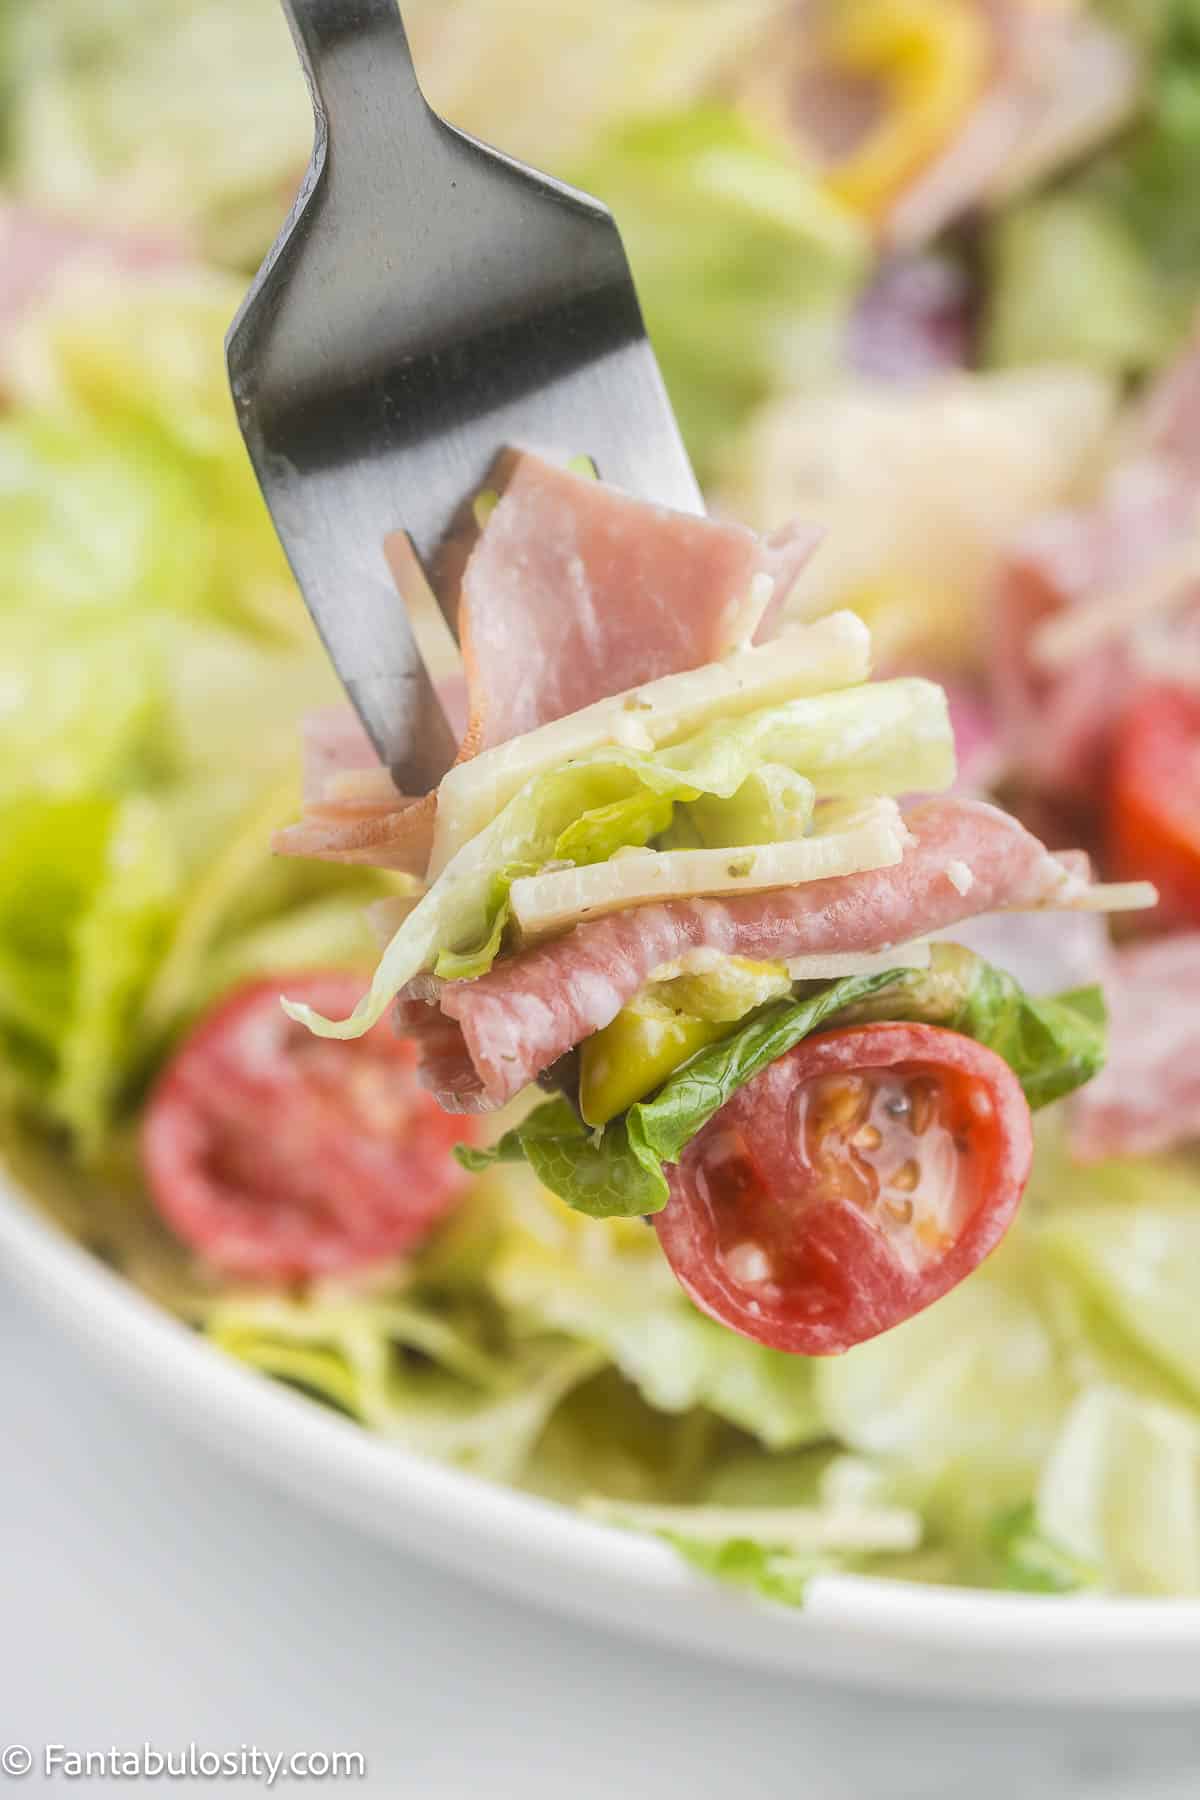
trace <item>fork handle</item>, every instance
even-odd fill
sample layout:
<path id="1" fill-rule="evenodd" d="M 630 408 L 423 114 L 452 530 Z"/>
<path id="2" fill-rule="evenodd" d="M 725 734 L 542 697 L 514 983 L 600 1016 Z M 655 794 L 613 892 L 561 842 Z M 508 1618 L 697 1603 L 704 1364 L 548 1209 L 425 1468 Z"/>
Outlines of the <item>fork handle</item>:
<path id="1" fill-rule="evenodd" d="M 401 118 L 406 129 L 414 123 L 436 123 L 419 86 L 403 21 L 396 0 L 281 0 L 309 84 L 318 121 L 327 133 L 336 130 L 339 152 L 344 152 L 355 144 L 395 140 L 397 121 Z M 379 80 L 385 70 L 387 82 Z"/>

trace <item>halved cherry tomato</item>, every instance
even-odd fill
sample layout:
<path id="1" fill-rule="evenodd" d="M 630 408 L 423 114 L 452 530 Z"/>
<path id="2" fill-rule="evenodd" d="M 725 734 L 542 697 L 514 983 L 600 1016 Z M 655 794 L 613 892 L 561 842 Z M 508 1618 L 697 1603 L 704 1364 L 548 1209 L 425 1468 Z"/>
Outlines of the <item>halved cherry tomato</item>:
<path id="1" fill-rule="evenodd" d="M 1148 879 L 1156 884 L 1161 899 L 1155 920 L 1165 924 L 1200 924 L 1200 694 L 1157 684 L 1142 691 L 1119 725 L 1113 759 L 1108 808 L 1108 857 L 1111 875 L 1119 879 Z"/>
<path id="2" fill-rule="evenodd" d="M 262 980 L 237 990 L 185 1039 L 159 1079 L 148 1105 L 142 1133 L 143 1164 L 156 1207 L 178 1236 L 224 1274 L 275 1283 L 353 1270 L 411 1249 L 453 1208 L 469 1179 L 454 1160 L 451 1147 L 469 1134 L 469 1122 L 449 1116 L 415 1083 L 416 1049 L 384 1023 L 350 1044 L 318 1039 L 286 1017 L 279 1004 L 281 991 L 305 999 L 322 1012 L 343 1017 L 362 994 L 362 983 L 348 973 L 330 972 Z"/>
<path id="3" fill-rule="evenodd" d="M 655 1221 L 665 1255 L 692 1301 L 727 1327 L 774 1348 L 812 1355 L 834 1354 L 890 1328 L 939 1298 L 972 1271 L 1003 1237 L 1024 1191 L 1033 1157 L 1030 1112 L 1014 1073 L 997 1054 L 954 1032 L 921 1024 L 884 1023 L 823 1033 L 806 1040 L 741 1089 L 690 1144 L 671 1177 L 671 1199 Z"/>

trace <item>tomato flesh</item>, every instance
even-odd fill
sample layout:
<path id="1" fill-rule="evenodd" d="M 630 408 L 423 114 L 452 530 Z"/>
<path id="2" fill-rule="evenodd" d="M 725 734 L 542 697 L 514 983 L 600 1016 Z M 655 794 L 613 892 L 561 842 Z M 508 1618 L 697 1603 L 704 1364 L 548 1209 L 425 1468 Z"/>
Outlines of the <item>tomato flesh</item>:
<path id="1" fill-rule="evenodd" d="M 820 1034 L 804 1042 L 745 1086 L 690 1144 L 671 1177 L 671 1199 L 655 1222 L 665 1254 L 691 1299 L 728 1327 L 773 1347 L 810 1354 L 835 1354 L 900 1322 L 957 1285 L 999 1241 L 1019 1205 L 1033 1157 L 1029 1109 L 1012 1069 L 991 1051 L 953 1032 L 918 1024 L 880 1024 Z"/>
<path id="2" fill-rule="evenodd" d="M 1108 859 L 1112 876 L 1121 879 L 1149 879 L 1158 887 L 1161 902 L 1154 917 L 1158 924 L 1200 925 L 1200 695 L 1170 687 L 1156 686 L 1145 689 L 1120 723 L 1114 752 L 1108 804 Z"/>
<path id="3" fill-rule="evenodd" d="M 278 998 L 284 990 L 337 1017 L 351 1010 L 363 988 L 351 974 L 330 972 L 258 981 L 234 993 L 186 1038 L 160 1077 L 147 1107 L 142 1134 L 143 1166 L 156 1208 L 176 1234 L 224 1275 L 274 1283 L 349 1272 L 409 1251 L 453 1208 L 468 1180 L 450 1152 L 469 1133 L 416 1084 L 416 1049 L 383 1021 L 361 1039 L 345 1043 L 317 1039 L 283 1014 Z"/>

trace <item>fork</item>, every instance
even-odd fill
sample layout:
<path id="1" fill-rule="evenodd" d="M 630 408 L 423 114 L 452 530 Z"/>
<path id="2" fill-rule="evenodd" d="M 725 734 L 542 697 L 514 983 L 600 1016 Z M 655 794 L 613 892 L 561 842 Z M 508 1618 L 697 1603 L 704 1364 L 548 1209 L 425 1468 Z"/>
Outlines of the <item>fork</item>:
<path id="1" fill-rule="evenodd" d="M 238 419 L 261 487 L 295 576 L 342 684 L 401 793 L 418 794 L 435 785 L 453 759 L 456 744 L 384 554 L 385 538 L 404 530 L 454 630 L 455 594 L 435 577 L 437 552 L 465 500 L 481 489 L 500 452 L 517 445 L 560 459 L 586 454 L 602 478 L 637 496 L 693 513 L 702 503 L 646 332 L 625 253 L 613 217 L 600 203 L 473 140 L 432 112 L 420 90 L 396 0 L 282 0 L 312 95 L 316 127 L 312 160 L 291 213 L 229 330 L 226 356 Z"/>

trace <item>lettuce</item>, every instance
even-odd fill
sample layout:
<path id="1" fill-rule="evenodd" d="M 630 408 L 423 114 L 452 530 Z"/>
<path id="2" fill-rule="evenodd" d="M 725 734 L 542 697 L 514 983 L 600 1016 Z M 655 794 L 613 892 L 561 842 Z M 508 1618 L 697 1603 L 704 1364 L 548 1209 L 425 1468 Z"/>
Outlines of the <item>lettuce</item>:
<path id="1" fill-rule="evenodd" d="M 283 18 L 270 0 L 107 0 L 99 10 L 86 0 L 5 0 L 9 52 L 15 79 L 6 143 L 8 180 L 23 198 L 59 214 L 113 218 L 128 227 L 192 238 L 207 256 L 249 266 L 266 250 L 285 214 L 290 194 L 308 159 L 312 138 L 311 111 Z"/>
<path id="2" fill-rule="evenodd" d="M 888 1473 L 893 1499 L 920 1509 L 934 1534 L 952 1546 L 959 1574 L 987 1582 L 1004 1576 L 997 1563 L 996 1517 L 1030 1503 L 1045 1459 L 1072 1399 L 1069 1372 L 1039 1303 L 1035 1256 L 1027 1233 L 1019 1227 L 981 1268 L 936 1304 L 882 1336 L 820 1365 L 817 1376 L 818 1402 L 834 1434 L 853 1453 Z"/>
<path id="3" fill-rule="evenodd" d="M 1094 1357 L 1096 1366 L 1130 1386 L 1143 1386 L 1142 1367 L 1158 1374 L 1158 1391 L 1200 1408 L 1200 1317 L 1196 1307 L 1194 1273 L 1200 1253 L 1200 1184 L 1194 1171 L 1149 1159 L 1141 1163 L 1109 1166 L 1109 1180 L 1117 1169 L 1126 1169 L 1117 1203 L 1104 1198 L 1103 1174 L 1088 1193 L 1088 1175 L 1079 1180 L 1086 1197 L 1053 1213 L 1039 1224 L 1038 1243 L 1048 1274 L 1067 1286 L 1081 1305 L 1074 1314 L 1082 1363 Z"/>
<path id="4" fill-rule="evenodd" d="M 1194 1417 L 1111 1386 L 1085 1388 L 1064 1421 L 1037 1483 L 1035 1527 L 1107 1590 L 1145 1594 L 1184 1595 L 1200 1593 L 1200 1429 Z"/>
<path id="5" fill-rule="evenodd" d="M 58 800 L 24 798 L 0 809 L 0 1038 L 29 1107 L 68 1128 L 82 1154 L 95 1153 L 112 1107 L 137 1062 L 133 1029 L 137 1006 L 164 939 L 176 890 L 176 872 L 171 843 L 161 816 L 149 800 L 134 797 L 122 802 L 101 798 Z"/>
<path id="6" fill-rule="evenodd" d="M 484 1352 L 467 1334 L 406 1294 L 368 1294 L 330 1289 L 298 1302 L 272 1295 L 234 1294 L 210 1304 L 202 1325 L 211 1341 L 250 1366 L 295 1385 L 391 1439 L 498 1480 L 519 1480 L 539 1435 L 564 1396 L 603 1366 L 595 1351 L 560 1339 L 532 1342 L 505 1354 Z"/>
<path id="7" fill-rule="evenodd" d="M 1030 1501 L 1003 1514 L 995 1521 L 990 1534 L 990 1548 L 998 1564 L 999 1585 L 1016 1591 L 1049 1594 L 1068 1594 L 1095 1586 L 1099 1578 L 1095 1566 L 1048 1536 L 1040 1524 L 1035 1503 Z"/>
<path id="8" fill-rule="evenodd" d="M 1166 359 L 1186 332 L 1200 291 L 1200 232 L 1191 177 L 1200 156 L 1200 9 L 1195 0 L 1108 0 L 1108 10 L 1141 38 L 1149 61 L 1146 106 L 1140 122 L 1107 152 L 1095 158 L 1046 197 L 1032 201 L 998 223 L 992 237 L 993 291 L 986 349 L 994 360 L 1005 362 L 1077 358 L 1120 374 L 1145 372 Z"/>
<path id="9" fill-rule="evenodd" d="M 737 1032 L 696 1054 L 665 1083 L 654 1098 L 640 1102 L 596 1133 L 589 1130 L 565 1099 L 544 1104 L 489 1150 L 459 1150 L 459 1158 L 468 1168 L 481 1169 L 497 1161 L 528 1160 L 546 1186 L 578 1210 L 594 1217 L 627 1217 L 661 1211 L 670 1196 L 664 1166 L 678 1161 L 686 1145 L 739 1088 L 821 1026 L 875 1019 L 914 1019 L 954 1029 L 993 1049 L 1013 1066 L 1031 1107 L 1041 1107 L 1079 1087 L 1102 1067 L 1106 1044 L 1105 1015 L 1099 990 L 1089 989 L 1047 1000 L 1033 1000 L 1008 976 L 957 946 L 938 944 L 928 970 L 895 970 L 834 981 L 815 995 L 778 1001 L 752 1014 Z"/>
<path id="10" fill-rule="evenodd" d="M 99 1160 L 155 1058 L 179 1023 L 235 979 L 296 963 L 369 961 L 369 944 L 352 914 L 384 888 L 380 878 L 273 860 L 268 835 L 292 811 L 297 716 L 330 696 L 331 674 L 313 642 L 246 460 L 227 388 L 221 339 L 236 291 L 176 277 L 150 285 L 113 280 L 98 294 L 68 289 L 24 330 L 13 364 L 13 405 L 0 423 L 0 654 L 10 667 L 0 701 L 0 1087 L 4 1103 L 66 1132 L 76 1155 Z"/>
<path id="11" fill-rule="evenodd" d="M 558 1333 L 599 1349 L 659 1414 L 682 1415 L 699 1408 L 744 1430 L 775 1450 L 816 1442 L 824 1435 L 824 1423 L 814 1402 L 813 1365 L 730 1334 L 699 1313 L 686 1299 L 661 1256 L 654 1235 L 636 1226 L 601 1226 L 566 1211 L 549 1198 L 531 1195 L 503 1233 L 486 1275 L 489 1288 L 501 1305 L 513 1331 L 530 1334 Z"/>
<path id="12" fill-rule="evenodd" d="M 998 1053 L 1016 1072 L 1030 1107 L 1035 1111 L 1078 1089 L 1102 1069 L 1107 1052 L 1107 1015 L 1101 989 L 1093 985 L 1046 999 L 1029 996 L 1012 977 L 964 948 L 943 943 L 934 945 L 930 970 L 909 971 L 897 979 L 891 993 L 859 1005 L 850 1016 L 921 1020 L 960 1032 Z"/>
<path id="13" fill-rule="evenodd" d="M 991 277 L 984 337 L 984 356 L 989 365 L 1003 368 L 1039 362 L 1076 362 L 1118 376 L 1150 369 L 1170 353 L 1179 329 L 1153 267 L 1124 218 L 1101 195 L 1068 190 L 1029 200 L 1002 217 L 992 229 L 987 243 Z"/>
<path id="14" fill-rule="evenodd" d="M 826 375 L 837 367 L 844 324 L 865 265 L 868 244 L 866 230 L 826 192 L 790 145 L 723 104 L 706 104 L 620 125 L 570 171 L 572 180 L 609 204 L 621 226 L 651 333 L 686 440 L 702 472 L 710 468 L 725 436 L 769 393 Z"/>
<path id="15" fill-rule="evenodd" d="M 797 700 L 708 727 L 679 745 L 645 753 L 609 745 L 529 781 L 480 832 L 459 850 L 397 932 L 382 957 L 369 993 L 347 1021 L 328 1021 L 306 1006 L 284 1001 L 290 1015 L 321 1036 L 358 1037 L 382 1016 L 398 992 L 424 967 L 450 979 L 473 978 L 487 971 L 501 946 L 514 881 L 565 858 L 564 849 L 611 854 L 622 830 L 642 844 L 656 816 L 648 798 L 685 805 L 702 794 L 730 801 L 760 765 L 787 765 L 797 777 L 812 778 L 821 794 L 887 794 L 946 785 L 953 777 L 953 745 L 943 691 L 925 680 L 898 680 Z"/>

